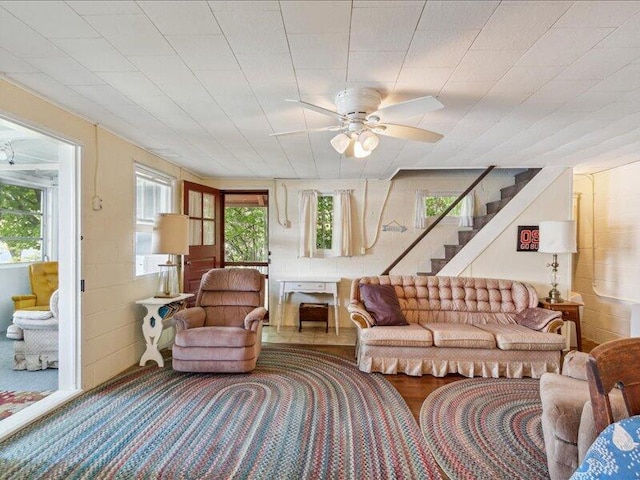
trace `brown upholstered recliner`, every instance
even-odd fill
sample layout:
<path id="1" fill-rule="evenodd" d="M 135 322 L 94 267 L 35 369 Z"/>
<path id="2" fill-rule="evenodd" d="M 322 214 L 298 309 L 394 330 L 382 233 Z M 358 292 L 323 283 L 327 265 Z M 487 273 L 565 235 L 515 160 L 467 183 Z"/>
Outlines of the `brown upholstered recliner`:
<path id="1" fill-rule="evenodd" d="M 34 263 L 29 266 L 29 276 L 32 293 L 23 295 L 11 296 L 14 303 L 14 310 L 36 310 L 45 311 L 49 310 L 49 304 L 51 296 L 54 291 L 58 289 L 58 261 L 52 261 L 50 262 L 40 262 Z"/>
<path id="2" fill-rule="evenodd" d="M 254 369 L 261 349 L 262 321 L 267 312 L 264 306 L 264 276 L 254 269 L 231 268 L 210 270 L 202 278 L 196 301 L 196 306 L 179 312 L 174 315 L 176 333 L 173 349 L 173 368 L 178 371 L 197 372 L 222 372 L 231 373 L 248 372 Z"/>

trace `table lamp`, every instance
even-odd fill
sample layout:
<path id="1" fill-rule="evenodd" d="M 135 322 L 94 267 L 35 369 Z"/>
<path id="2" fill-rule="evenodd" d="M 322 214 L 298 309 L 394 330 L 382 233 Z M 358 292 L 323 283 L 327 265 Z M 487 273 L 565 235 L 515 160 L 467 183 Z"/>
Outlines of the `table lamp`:
<path id="1" fill-rule="evenodd" d="M 175 256 L 180 255 L 187 255 L 189 252 L 188 229 L 188 216 L 184 215 L 167 213 L 159 213 L 155 218 L 152 236 L 152 253 L 157 254 L 168 254 L 167 263 L 159 265 L 160 271 L 158 290 L 155 297 L 162 298 L 172 298 L 179 296 L 179 288 L 178 275 L 179 265 Z"/>
<path id="2" fill-rule="evenodd" d="M 557 254 L 574 253 L 577 251 L 576 246 L 576 234 L 574 221 L 541 221 L 539 227 L 539 247 L 538 252 L 543 253 L 549 253 L 553 254 L 553 258 L 552 263 L 546 265 L 552 267 L 551 278 L 551 284 L 552 288 L 546 301 L 550 303 L 561 303 L 565 301 L 561 296 L 560 292 L 557 288 L 559 281 Z"/>

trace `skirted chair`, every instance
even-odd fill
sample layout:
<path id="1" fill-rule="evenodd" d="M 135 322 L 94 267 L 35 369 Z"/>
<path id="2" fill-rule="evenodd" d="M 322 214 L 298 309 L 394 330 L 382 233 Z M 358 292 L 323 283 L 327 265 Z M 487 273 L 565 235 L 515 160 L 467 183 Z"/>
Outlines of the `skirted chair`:
<path id="1" fill-rule="evenodd" d="M 32 293 L 23 295 L 11 296 L 14 303 L 14 310 L 25 310 L 48 311 L 49 307 L 50 298 L 54 291 L 58 289 L 58 261 L 52 261 L 50 262 L 39 262 L 29 265 L 29 277 Z"/>
<path id="2" fill-rule="evenodd" d="M 174 370 L 188 372 L 209 372 L 232 373 L 248 372 L 254 369 L 261 349 L 262 322 L 267 312 L 264 306 L 264 276 L 255 269 L 235 268 L 210 270 L 202 278 L 195 306 L 174 314 L 176 333 L 172 353 Z"/>

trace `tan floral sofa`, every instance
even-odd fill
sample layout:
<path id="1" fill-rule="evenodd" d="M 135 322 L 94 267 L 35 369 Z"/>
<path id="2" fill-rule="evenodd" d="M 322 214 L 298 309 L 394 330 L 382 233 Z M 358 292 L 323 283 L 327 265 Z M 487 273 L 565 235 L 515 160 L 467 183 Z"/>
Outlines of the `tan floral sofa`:
<path id="1" fill-rule="evenodd" d="M 510 280 L 460 277 L 414 276 L 391 276 L 357 277 L 352 283 L 349 313 L 358 330 L 357 343 L 357 363 L 361 371 L 389 374 L 402 373 L 415 376 L 426 374 L 441 377 L 451 373 L 457 373 L 469 377 L 507 377 L 512 378 L 531 377 L 538 378 L 545 372 L 560 373 L 561 353 L 565 346 L 565 337 L 555 333 L 562 324 L 561 313 L 538 308 L 538 294 L 530 284 Z M 403 326 L 376 326 L 376 320 L 361 299 L 361 285 L 393 285 L 400 308 L 408 324 Z"/>

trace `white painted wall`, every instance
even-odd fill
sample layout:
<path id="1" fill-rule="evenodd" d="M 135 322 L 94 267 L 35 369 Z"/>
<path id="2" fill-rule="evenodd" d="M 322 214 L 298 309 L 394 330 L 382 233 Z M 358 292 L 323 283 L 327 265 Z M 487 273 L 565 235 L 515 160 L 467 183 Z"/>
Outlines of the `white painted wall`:
<path id="1" fill-rule="evenodd" d="M 640 302 L 640 212 L 638 208 L 640 201 L 640 190 L 637 183 L 640 178 L 640 161 L 628 165 L 597 173 L 590 177 L 576 174 L 574 188 L 579 195 L 578 204 L 578 252 L 576 259 L 574 290 L 582 295 L 585 304 L 582 325 L 583 336 L 598 343 L 630 336 L 631 304 Z M 592 206 L 595 200 L 595 216 Z M 595 277 L 593 272 L 595 258 Z"/>
<path id="2" fill-rule="evenodd" d="M 280 180 L 276 181 L 281 221 L 284 220 L 285 208 L 282 184 L 286 184 L 289 199 L 287 207 L 291 228 L 285 228 L 277 223 L 273 181 L 221 180 L 211 180 L 207 183 L 216 188 L 230 189 L 270 188 L 270 248 L 272 253 L 270 271 L 270 304 L 273 313 L 277 304 L 278 287 L 277 278 L 285 276 L 337 276 L 342 278 L 339 289 L 341 306 L 339 315 L 341 327 L 351 327 L 346 308 L 350 294 L 351 281 L 359 276 L 379 275 L 421 232 L 413 228 L 415 196 L 415 189 L 450 190 L 464 190 L 478 175 L 480 171 L 430 171 L 417 174 L 405 175 L 394 181 L 382 218 L 381 225 L 395 221 L 408 227 L 407 232 L 380 232 L 378 242 L 366 254 L 345 258 L 297 258 L 298 232 L 298 216 L 297 191 L 303 189 L 315 189 L 321 192 L 328 192 L 335 189 L 353 189 L 356 217 L 353 224 L 359 227 L 364 205 L 363 196 L 365 182 L 356 180 L 324 181 Z M 540 288 L 540 294 L 548 292 L 546 260 L 540 253 L 515 253 L 516 234 L 509 229 L 499 238 L 500 246 L 484 253 L 474 264 L 473 276 L 505 277 L 530 281 Z M 540 219 L 569 219 L 571 200 L 571 176 L 569 172 L 552 186 L 532 209 L 525 211 L 516 224 L 537 224 Z M 395 268 L 391 273 L 413 275 L 420 269 L 420 264 L 432 257 L 444 257 L 443 243 L 457 244 L 457 226 L 450 224 L 439 227 L 426 238 L 423 243 Z M 366 207 L 364 208 L 366 241 L 369 245 L 375 237 L 378 218 L 388 186 L 388 181 L 368 181 Z M 476 209 L 479 214 L 485 214 L 485 202 L 498 200 L 500 188 L 513 184 L 513 174 L 519 170 L 499 170 L 491 173 L 476 190 Z M 324 297 L 295 294 L 285 313 L 285 325 L 294 325 L 297 320 L 297 304 L 302 301 L 320 300 Z M 359 234 L 357 252 L 362 242 Z M 557 206 L 566 203 L 566 208 Z"/>
<path id="3" fill-rule="evenodd" d="M 28 265 L 7 265 L 5 266 L 0 266 L 0 291 L 2 294 L 0 297 L 0 334 L 4 335 L 8 327 L 11 323 L 14 309 L 14 305 L 11 296 L 16 295 L 30 294 L 31 290 L 28 275 Z"/>

